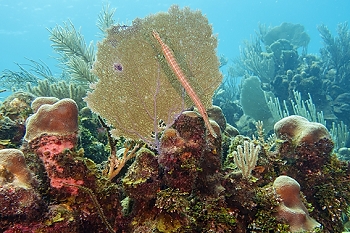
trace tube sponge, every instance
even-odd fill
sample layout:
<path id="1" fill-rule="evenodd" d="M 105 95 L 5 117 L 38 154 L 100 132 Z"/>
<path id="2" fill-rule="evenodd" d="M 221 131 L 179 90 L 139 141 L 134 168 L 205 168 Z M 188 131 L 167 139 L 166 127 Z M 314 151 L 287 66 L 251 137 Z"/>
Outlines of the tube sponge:
<path id="1" fill-rule="evenodd" d="M 322 226 L 316 220 L 310 217 L 308 211 L 302 202 L 300 196 L 300 186 L 298 182 L 294 179 L 288 176 L 280 176 L 274 181 L 273 186 L 276 192 L 282 200 L 281 204 L 278 207 L 277 212 L 278 218 L 286 220 L 290 227 L 291 232 L 312 231 L 314 228 Z"/>
<path id="2" fill-rule="evenodd" d="M 17 187 L 21 187 L 26 189 L 31 187 L 32 184 L 35 184 L 36 180 L 33 177 L 31 171 L 27 167 L 23 153 L 19 150 L 15 149 L 2 149 L 0 152 L 0 170 L 1 168 L 0 177 L 0 186 L 7 184 L 5 183 L 10 183 Z"/>
<path id="3" fill-rule="evenodd" d="M 26 133 L 24 137 L 25 141 L 30 141 L 42 135 L 42 134 L 57 135 L 64 136 L 62 135 L 76 134 L 78 130 L 78 108 L 74 100 L 66 98 L 68 99 L 63 99 L 53 104 L 43 104 L 37 109 L 36 113 L 31 116 L 27 119 L 26 126 Z"/>

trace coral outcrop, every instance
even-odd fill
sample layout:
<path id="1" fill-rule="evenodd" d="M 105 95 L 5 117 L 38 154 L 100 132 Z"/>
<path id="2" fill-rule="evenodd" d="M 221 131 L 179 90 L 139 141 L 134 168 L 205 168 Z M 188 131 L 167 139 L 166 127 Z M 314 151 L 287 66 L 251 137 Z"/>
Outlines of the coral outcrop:
<path id="1" fill-rule="evenodd" d="M 127 195 L 135 200 L 142 201 L 148 201 L 156 197 L 158 191 L 159 191 L 161 183 L 159 177 L 159 169 L 156 155 L 152 152 L 145 148 L 141 148 L 137 153 L 136 161 L 131 165 L 127 173 L 123 179 L 123 186 Z"/>
<path id="2" fill-rule="evenodd" d="M 126 193 L 133 203 L 132 210 L 128 216 L 133 218 L 130 227 L 133 232 L 147 232 L 156 230 L 162 232 L 185 232 L 189 229 L 194 232 L 199 232 L 205 229 L 215 231 L 222 229 L 228 232 L 233 231 L 235 222 L 234 217 L 230 215 L 224 200 L 224 189 L 221 184 L 223 177 L 221 173 L 221 137 L 214 137 L 206 131 L 204 122 L 201 116 L 195 111 L 185 111 L 177 118 L 172 126 L 164 131 L 160 140 L 159 152 L 155 154 L 147 149 L 141 149 L 137 153 L 137 158 L 123 179 L 123 183 Z M 220 136 L 220 129 L 216 122 L 211 122 L 216 134 Z M 207 208 L 208 211 L 201 212 L 202 208 Z M 201 219 L 201 221 L 194 220 Z"/>
<path id="3" fill-rule="evenodd" d="M 55 135 L 62 135 L 77 134 L 78 128 L 78 108 L 74 100 L 68 99 L 63 99 L 51 105 L 49 104 L 44 104 L 39 107 L 36 113 L 31 116 L 27 119 L 26 128 L 26 133 L 24 137 L 25 141 L 31 141 L 36 138 L 40 137 L 42 134 Z"/>
<path id="4" fill-rule="evenodd" d="M 275 132 L 278 138 L 285 139 L 293 140 L 294 145 L 300 145 L 304 143 L 311 143 L 319 141 L 321 139 L 330 139 L 330 135 L 326 127 L 320 123 L 308 121 L 306 118 L 297 115 L 293 115 L 284 118 L 276 123 L 274 127 Z"/>
<path id="5" fill-rule="evenodd" d="M 2 171 L 2 183 L 7 183 L 6 180 L 10 178 L 11 182 L 8 182 L 17 187 L 28 188 L 32 187 L 33 183 L 35 185 L 37 181 L 36 180 L 31 172 L 27 167 L 23 153 L 19 150 L 15 149 L 2 149 L 0 152 L 0 163 Z"/>
<path id="6" fill-rule="evenodd" d="M 158 160 L 159 163 L 164 170 L 164 177 L 165 183 L 168 187 L 179 190 L 182 192 L 189 192 L 194 189 L 197 181 L 201 161 L 206 160 L 207 154 L 211 152 L 217 155 L 218 160 L 220 160 L 219 154 L 220 150 L 218 143 L 212 144 L 213 148 L 206 148 L 208 137 L 203 126 L 203 120 L 195 111 L 184 111 L 174 123 L 173 127 L 166 130 L 164 132 L 161 139 Z M 216 132 L 220 132 L 219 126 L 213 122 L 213 127 Z M 220 169 L 220 162 L 212 164 L 216 169 Z"/>
<path id="7" fill-rule="evenodd" d="M 24 92 L 17 92 L 7 97 L 0 107 L 0 148 L 9 148 L 15 146 L 19 146 L 23 137 L 25 133 L 25 122 L 28 117 L 32 112 L 30 104 L 35 97 L 31 94 Z"/>
<path id="8" fill-rule="evenodd" d="M 82 179 L 77 180 L 71 177 L 65 166 L 61 166 L 60 163 L 65 150 L 70 150 L 74 148 L 77 142 L 78 120 L 78 108 L 75 102 L 70 99 L 63 99 L 58 101 L 54 98 L 41 97 L 35 101 L 33 101 L 33 105 L 36 112 L 27 119 L 26 132 L 24 137 L 28 142 L 30 150 L 34 151 L 44 163 L 45 168 L 50 180 L 51 187 L 59 189 L 64 187 L 66 189 L 71 191 L 71 194 L 76 194 L 78 189 L 74 186 L 81 185 L 84 183 Z"/>
<path id="9" fill-rule="evenodd" d="M 43 201 L 37 189 L 38 185 L 38 181 L 32 172 L 28 169 L 24 155 L 20 150 L 14 149 L 2 149 L 0 152 L 0 203 L 1 207 L 0 214 L 0 229 L 11 221 L 11 219 L 22 219 L 25 221 L 30 221 L 35 218 L 40 214 L 40 209 L 45 207 Z"/>
<path id="10" fill-rule="evenodd" d="M 324 125 L 317 123 L 308 121 L 302 117 L 293 115 L 289 117 L 284 118 L 275 124 L 275 132 L 280 142 L 277 149 L 277 153 L 279 153 L 280 158 L 286 161 L 286 166 L 281 167 L 283 174 L 291 177 L 298 181 L 302 191 L 306 198 L 315 208 L 311 215 L 321 224 L 326 232 L 334 232 L 341 231 L 342 227 L 342 214 L 340 210 L 345 208 L 349 196 L 337 195 L 340 193 L 346 193 L 350 191 L 349 181 L 345 181 L 346 177 L 349 172 L 347 164 L 338 160 L 332 152 L 334 145 L 327 130 Z"/>
<path id="11" fill-rule="evenodd" d="M 273 186 L 276 192 L 282 200 L 281 203 L 277 208 L 277 217 L 283 220 L 287 221 L 290 227 L 290 231 L 294 232 L 313 231 L 316 227 L 320 227 L 322 225 L 309 216 L 308 210 L 307 210 L 300 197 L 300 186 L 298 182 L 292 178 L 287 176 L 280 176 L 275 179 Z"/>

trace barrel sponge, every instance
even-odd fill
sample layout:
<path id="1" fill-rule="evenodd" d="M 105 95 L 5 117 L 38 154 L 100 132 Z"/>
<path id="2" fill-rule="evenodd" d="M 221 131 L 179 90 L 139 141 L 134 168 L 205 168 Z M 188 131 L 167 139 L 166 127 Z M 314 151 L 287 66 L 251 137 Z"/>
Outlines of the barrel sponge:
<path id="1" fill-rule="evenodd" d="M 53 135 L 65 135 L 76 134 L 78 130 L 78 109 L 77 105 L 74 100 L 66 98 L 68 99 L 63 99 L 53 104 L 44 104 L 39 107 L 36 113 L 31 116 L 27 119 L 26 128 L 26 133 L 24 137 L 25 140 L 30 141 L 44 134 Z"/>
<path id="2" fill-rule="evenodd" d="M 319 223 L 314 219 L 310 217 L 308 211 L 302 202 L 300 196 L 300 186 L 298 182 L 294 179 L 288 176 L 283 175 L 276 178 L 273 184 L 275 191 L 280 197 L 283 200 L 277 208 L 277 218 L 285 220 L 289 224 L 291 233 L 292 232 L 312 231 L 315 227 L 320 227 L 320 223 Z"/>
<path id="3" fill-rule="evenodd" d="M 261 82 L 259 78 L 255 76 L 248 76 L 242 81 L 242 85 L 240 98 L 241 100 L 241 104 L 244 114 L 249 116 L 253 118 L 257 121 L 259 120 L 263 121 L 263 126 L 264 124 L 265 129 L 269 130 L 273 128 L 273 124 L 272 121 L 273 117 L 271 113 L 267 104 L 264 91 L 261 87 Z"/>
<path id="4" fill-rule="evenodd" d="M 297 115 L 292 115 L 282 119 L 275 124 L 274 130 L 278 138 L 292 139 L 296 146 L 302 143 L 306 143 L 308 144 L 312 143 L 317 142 L 321 139 L 325 138 L 330 139 L 331 137 L 326 127 L 319 123 L 309 121 L 305 118 Z"/>
<path id="5" fill-rule="evenodd" d="M 10 183 L 17 187 L 21 187 L 26 189 L 31 187 L 34 184 L 36 184 L 36 181 L 33 176 L 31 172 L 27 167 L 23 153 L 19 150 L 15 149 L 2 149 L 0 152 L 0 166 L 1 170 L 0 177 L 0 186 L 7 184 L 5 183 Z"/>

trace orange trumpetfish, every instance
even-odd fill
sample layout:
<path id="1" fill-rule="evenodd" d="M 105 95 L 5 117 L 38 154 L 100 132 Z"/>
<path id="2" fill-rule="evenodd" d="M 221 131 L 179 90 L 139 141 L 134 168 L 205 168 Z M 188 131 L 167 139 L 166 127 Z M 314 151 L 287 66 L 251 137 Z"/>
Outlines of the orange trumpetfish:
<path id="1" fill-rule="evenodd" d="M 200 99 L 190 85 L 185 75 L 178 64 L 171 49 L 163 42 L 158 33 L 154 30 L 153 31 L 153 35 L 154 37 L 159 43 L 161 45 L 162 51 L 166 59 L 168 64 L 171 68 L 175 74 L 181 84 L 197 108 L 203 119 L 211 135 L 216 138 L 217 136 L 209 120 L 208 115 L 205 108 L 201 102 Z"/>

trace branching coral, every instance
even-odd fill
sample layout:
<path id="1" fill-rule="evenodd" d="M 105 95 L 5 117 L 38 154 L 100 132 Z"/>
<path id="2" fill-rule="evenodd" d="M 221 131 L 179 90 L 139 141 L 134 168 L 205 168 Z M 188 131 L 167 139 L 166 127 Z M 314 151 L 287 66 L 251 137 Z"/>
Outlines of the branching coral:
<path id="1" fill-rule="evenodd" d="M 245 43 L 245 47 L 241 49 L 241 61 L 245 68 L 252 74 L 256 75 L 264 82 L 268 82 L 274 77 L 275 73 L 275 63 L 272 54 L 267 53 L 263 51 L 261 47 L 260 42 L 258 39 L 253 40 L 255 41 L 250 42 L 246 41 Z"/>
<path id="2" fill-rule="evenodd" d="M 73 24 L 69 21 L 62 26 L 58 26 L 50 30 L 50 40 L 53 42 L 52 47 L 61 55 L 60 59 L 62 63 L 66 66 L 67 70 L 70 74 L 73 79 L 79 82 L 87 84 L 88 82 L 92 82 L 96 81 L 96 77 L 92 75 L 90 71 L 93 61 L 94 63 L 95 56 L 94 47 L 92 43 L 87 46 L 81 33 L 76 30 Z"/>
<path id="3" fill-rule="evenodd" d="M 113 18 L 116 9 L 114 8 L 111 9 L 109 4 L 105 5 L 102 10 L 98 16 L 97 26 L 103 34 L 103 36 L 107 36 L 107 29 L 116 23 L 115 22 Z"/>
<path id="4" fill-rule="evenodd" d="M 318 29 L 325 44 L 325 48 L 321 49 L 321 54 L 324 61 L 328 66 L 332 66 L 336 71 L 335 80 L 333 81 L 337 84 L 347 84 L 349 87 L 349 80 L 347 76 L 350 70 L 350 32 L 348 28 L 348 23 L 338 24 L 337 33 L 338 31 L 338 37 L 332 37 L 331 33 L 327 27 L 323 24 L 318 27 Z"/>
<path id="5" fill-rule="evenodd" d="M 301 93 L 297 91 L 293 91 L 293 95 L 294 99 L 290 99 L 290 104 L 293 110 L 290 114 L 288 108 L 287 101 L 283 100 L 283 107 L 281 107 L 279 98 L 278 97 L 274 98 L 274 99 L 270 97 L 270 98 L 267 102 L 268 108 L 269 106 L 270 111 L 273 116 L 275 121 L 277 121 L 285 117 L 292 115 L 291 113 L 304 117 L 309 120 L 311 121 L 318 122 L 326 126 L 326 122 L 323 115 L 323 112 L 318 112 L 314 103 L 311 97 L 310 93 L 308 93 L 308 97 L 309 97 L 307 100 L 303 101 L 301 97 Z"/>
<path id="6" fill-rule="evenodd" d="M 343 121 L 339 122 L 341 123 L 335 124 L 335 122 L 332 123 L 332 128 L 330 129 L 330 133 L 334 142 L 334 150 L 337 151 L 341 148 L 346 146 L 347 143 L 350 138 L 350 133 L 348 129 L 347 125 L 345 125 Z"/>
<path id="7" fill-rule="evenodd" d="M 241 145 L 237 146 L 237 151 L 233 151 L 234 161 L 235 163 L 242 173 L 243 178 L 247 178 L 251 175 L 251 171 L 255 168 L 258 158 L 258 155 L 261 147 L 258 145 L 256 145 L 252 142 L 244 141 L 243 146 L 243 148 Z"/>
<path id="8" fill-rule="evenodd" d="M 46 97 L 56 97 L 60 99 L 67 98 L 73 99 L 81 109 L 83 107 L 85 106 L 85 102 L 83 102 L 83 98 L 86 94 L 86 89 L 80 85 L 76 83 L 72 82 L 68 84 L 67 82 L 63 81 L 58 82 L 54 82 L 50 84 L 49 80 L 45 79 L 46 80 L 39 80 L 37 84 L 37 86 L 33 86 L 31 83 L 27 83 L 27 90 L 37 96 Z"/>
<path id="9" fill-rule="evenodd" d="M 30 59 L 28 59 L 30 63 L 28 64 L 17 64 L 20 70 L 21 71 L 17 71 L 5 70 L 0 74 L 0 80 L 2 81 L 1 85 L 14 91 L 19 90 L 25 90 L 27 82 L 33 85 L 37 85 L 41 79 L 45 79 L 50 82 L 54 82 L 58 80 L 53 76 L 51 71 L 47 65 L 43 61 L 38 62 Z"/>
<path id="10" fill-rule="evenodd" d="M 128 161 L 136 156 L 136 152 L 139 148 L 140 145 L 137 144 L 132 147 L 131 143 L 129 143 L 130 145 L 123 148 L 117 151 L 115 155 L 113 152 L 109 158 L 109 170 L 107 175 L 110 180 L 111 180 L 116 176 L 117 176 L 126 163 Z"/>

